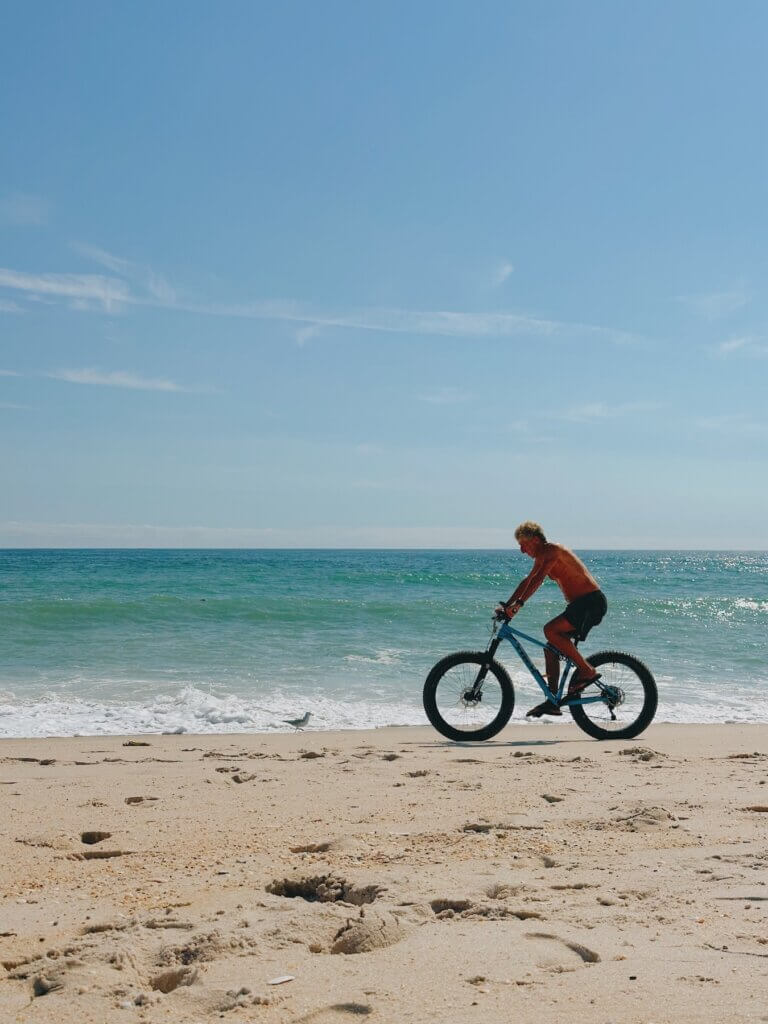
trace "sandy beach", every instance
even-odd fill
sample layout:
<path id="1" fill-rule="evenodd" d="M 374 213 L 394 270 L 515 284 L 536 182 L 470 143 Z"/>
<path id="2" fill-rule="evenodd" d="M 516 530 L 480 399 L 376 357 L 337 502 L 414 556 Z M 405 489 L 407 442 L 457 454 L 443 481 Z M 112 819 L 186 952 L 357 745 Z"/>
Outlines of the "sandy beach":
<path id="1" fill-rule="evenodd" d="M 254 1022 L 410 1021 L 665 1022 L 768 1020 L 768 726 L 654 726 L 636 741 L 593 742 L 571 725 L 511 726 L 495 741 L 480 745 L 448 743 L 428 728 L 280 735 L 108 737 L 0 742 L 0 1020 L 4 1022 Z"/>

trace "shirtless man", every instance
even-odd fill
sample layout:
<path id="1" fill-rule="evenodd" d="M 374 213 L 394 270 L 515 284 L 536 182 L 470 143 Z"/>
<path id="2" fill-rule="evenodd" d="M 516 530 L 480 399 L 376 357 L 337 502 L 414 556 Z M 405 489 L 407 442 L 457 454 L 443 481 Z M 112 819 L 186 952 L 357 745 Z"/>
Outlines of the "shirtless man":
<path id="1" fill-rule="evenodd" d="M 528 520 L 515 529 L 515 537 L 523 553 L 534 559 L 533 569 L 521 582 L 506 603 L 497 607 L 510 620 L 540 586 L 546 577 L 556 581 L 568 603 L 564 612 L 545 625 L 544 634 L 550 644 L 574 662 L 579 673 L 569 684 L 567 697 L 575 697 L 590 684 L 600 678 L 600 674 L 581 656 L 572 638 L 584 639 L 591 628 L 597 625 L 603 618 L 607 609 L 607 601 L 597 582 L 579 558 L 570 550 L 559 544 L 548 542 L 540 525 Z M 559 682 L 559 658 L 553 651 L 545 650 L 546 673 L 550 691 L 556 695 Z M 531 717 L 540 717 L 544 714 L 561 715 L 561 709 L 551 700 L 547 700 L 526 713 Z"/>

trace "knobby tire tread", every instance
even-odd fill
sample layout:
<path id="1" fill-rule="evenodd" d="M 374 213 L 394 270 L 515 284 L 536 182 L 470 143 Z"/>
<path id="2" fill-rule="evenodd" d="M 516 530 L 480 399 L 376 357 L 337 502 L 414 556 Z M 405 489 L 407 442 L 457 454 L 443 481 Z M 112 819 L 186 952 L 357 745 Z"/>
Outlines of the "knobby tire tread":
<path id="1" fill-rule="evenodd" d="M 634 672 L 641 683 L 644 693 L 644 702 L 640 713 L 636 720 L 624 729 L 616 730 L 603 729 L 590 719 L 581 705 L 574 705 L 569 707 L 572 716 L 577 725 L 590 736 L 598 740 L 611 739 L 631 739 L 641 734 L 653 720 L 658 706 L 658 693 L 654 677 L 645 664 L 631 654 L 619 651 L 601 651 L 587 657 L 588 662 L 596 668 L 611 662 L 622 664 Z"/>
<path id="2" fill-rule="evenodd" d="M 514 688 L 510 677 L 505 668 L 498 662 L 492 659 L 489 663 L 489 672 L 496 677 L 502 692 L 502 702 L 496 718 L 485 727 L 474 731 L 456 729 L 443 719 L 436 703 L 436 693 L 439 682 L 448 670 L 464 663 L 480 666 L 488 659 L 485 651 L 460 651 L 443 658 L 435 664 L 428 674 L 424 685 L 423 698 L 424 708 L 429 721 L 440 734 L 450 740 L 462 742 L 487 740 L 498 734 L 507 724 L 514 710 Z"/>

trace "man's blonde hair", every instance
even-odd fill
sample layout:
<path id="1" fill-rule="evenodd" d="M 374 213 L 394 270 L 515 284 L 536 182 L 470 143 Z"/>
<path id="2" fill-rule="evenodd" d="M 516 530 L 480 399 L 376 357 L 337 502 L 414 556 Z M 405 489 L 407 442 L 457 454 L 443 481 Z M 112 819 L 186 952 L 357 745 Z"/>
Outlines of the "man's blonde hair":
<path id="1" fill-rule="evenodd" d="M 537 536 L 544 542 L 546 542 L 546 537 L 542 528 L 539 524 L 533 521 L 525 521 L 519 525 L 515 531 L 515 539 L 519 541 L 522 536 L 531 537 Z"/>

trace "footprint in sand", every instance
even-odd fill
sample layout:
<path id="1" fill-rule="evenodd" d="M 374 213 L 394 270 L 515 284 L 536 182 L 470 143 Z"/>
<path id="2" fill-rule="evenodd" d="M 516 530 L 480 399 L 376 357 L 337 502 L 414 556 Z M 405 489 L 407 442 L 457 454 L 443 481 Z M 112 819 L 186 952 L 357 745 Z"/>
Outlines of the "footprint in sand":
<path id="1" fill-rule="evenodd" d="M 595 963 L 600 962 L 601 958 L 598 953 L 579 943 L 564 939 L 554 934 L 548 933 L 535 932 L 526 934 L 527 939 L 541 939 L 554 941 L 560 943 L 579 956 L 582 961 L 586 963 Z"/>
<path id="2" fill-rule="evenodd" d="M 297 1019 L 295 1024 L 322 1024 L 348 1018 L 349 1016 L 358 1017 L 364 1017 L 374 1012 L 372 1005 L 355 1002 L 342 1002 L 319 1008 Z"/>
<path id="3" fill-rule="evenodd" d="M 130 855 L 135 851 L 113 850 L 88 850 L 86 851 L 71 854 L 69 859 L 76 860 L 91 860 L 110 859 Z"/>
<path id="4" fill-rule="evenodd" d="M 666 808 L 656 805 L 634 807 L 628 814 L 618 816 L 615 820 L 629 831 L 636 832 L 643 832 L 668 827 L 677 820 Z"/>

